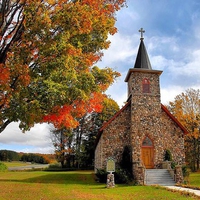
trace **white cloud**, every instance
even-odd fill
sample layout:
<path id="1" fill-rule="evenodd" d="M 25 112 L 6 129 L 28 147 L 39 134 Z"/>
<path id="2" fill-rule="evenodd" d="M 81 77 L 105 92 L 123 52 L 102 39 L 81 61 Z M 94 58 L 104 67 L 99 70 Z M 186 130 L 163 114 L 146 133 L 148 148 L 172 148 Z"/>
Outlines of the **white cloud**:
<path id="1" fill-rule="evenodd" d="M 188 53 L 187 57 L 185 61 L 175 62 L 171 65 L 170 70 L 173 74 L 175 76 L 182 76 L 190 78 L 192 78 L 194 82 L 194 79 L 199 79 L 200 75 L 200 49 L 198 49 L 196 50 L 190 52 L 192 53 Z"/>
<path id="2" fill-rule="evenodd" d="M 154 55 L 159 54 L 163 55 L 167 55 L 169 54 L 173 56 L 173 55 L 178 53 L 180 52 L 180 48 L 178 42 L 178 38 L 172 36 L 168 37 L 164 36 L 160 37 L 161 36 L 155 36 L 148 39 L 148 45 L 147 45 L 149 53 Z"/>
<path id="3" fill-rule="evenodd" d="M 4 144 L 5 145 L 10 145 L 12 150 L 12 146 L 19 146 L 18 148 L 22 147 L 20 148 L 22 149 L 18 151 L 30 152 L 51 153 L 48 151 L 52 151 L 52 142 L 50 136 L 50 126 L 47 124 L 36 124 L 31 130 L 24 133 L 18 128 L 19 124 L 15 122 L 16 123 L 12 122 L 1 134 L 0 132 L 0 143 Z"/>
<path id="4" fill-rule="evenodd" d="M 168 60 L 162 56 L 160 55 L 156 55 L 158 56 L 152 56 L 151 59 L 151 64 L 153 69 L 163 70 L 164 69 L 168 67 L 169 65 L 169 60 Z"/>
<path id="5" fill-rule="evenodd" d="M 161 91 L 161 103 L 165 105 L 166 105 L 170 102 L 168 101 L 174 101 L 174 98 L 178 95 L 185 91 L 185 88 L 184 88 L 180 86 L 173 86 L 166 88 L 162 88 Z"/>
<path id="6" fill-rule="evenodd" d="M 101 62 L 100 61 L 97 65 L 105 67 L 105 66 L 109 66 L 113 64 L 113 63 L 117 63 L 123 61 L 127 61 L 130 57 L 132 58 L 135 53 L 136 55 L 137 51 L 137 46 L 134 41 L 139 41 L 135 39 L 136 37 L 136 36 L 131 36 L 133 37 L 127 36 L 123 36 L 119 33 L 118 33 L 113 36 L 110 36 L 109 39 L 111 42 L 110 48 L 109 49 L 104 51 L 104 55 Z M 137 37 L 138 38 L 138 35 Z"/>

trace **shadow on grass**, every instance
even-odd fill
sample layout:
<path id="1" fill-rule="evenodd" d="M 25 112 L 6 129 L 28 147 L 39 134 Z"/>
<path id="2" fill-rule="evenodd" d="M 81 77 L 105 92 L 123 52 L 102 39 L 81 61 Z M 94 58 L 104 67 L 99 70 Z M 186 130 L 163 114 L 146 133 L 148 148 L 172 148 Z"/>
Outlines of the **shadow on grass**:
<path id="1" fill-rule="evenodd" d="M 14 182 L 31 183 L 37 183 L 56 184 L 67 184 L 86 185 L 98 185 L 98 184 L 95 180 L 95 176 L 94 174 L 77 172 L 76 173 L 52 172 L 50 173 L 49 171 L 49 173 L 42 175 L 28 178 L 24 179 L 21 178 L 17 179 L 17 177 L 12 178 L 12 179 L 8 177 L 3 179 L 0 178 L 0 182 Z"/>

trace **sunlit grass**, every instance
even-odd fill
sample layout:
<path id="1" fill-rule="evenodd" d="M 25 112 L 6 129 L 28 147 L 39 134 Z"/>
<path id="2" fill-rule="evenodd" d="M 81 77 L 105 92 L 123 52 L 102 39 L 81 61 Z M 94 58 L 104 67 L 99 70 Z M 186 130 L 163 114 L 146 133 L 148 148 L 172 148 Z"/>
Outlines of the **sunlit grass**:
<path id="1" fill-rule="evenodd" d="M 31 163 L 29 162 L 23 162 L 17 161 L 14 161 L 10 162 L 2 162 L 8 167 L 15 167 L 24 166 L 31 165 Z"/>
<path id="2" fill-rule="evenodd" d="M 171 200 L 169 199 L 178 200 L 195 199 L 194 197 L 186 196 L 180 194 L 176 192 L 175 193 L 171 192 L 159 187 L 143 186 L 118 185 L 117 184 L 115 188 L 107 189 L 105 184 L 100 184 L 95 182 L 93 173 L 86 171 L 64 172 L 55 172 L 35 171 L 29 172 L 23 171 L 25 172 L 0 172 L 0 192 L 1 190 L 0 200 L 18 200 L 16 199 L 25 200 L 77 200 L 83 200 L 81 199 L 90 200 L 109 200 L 153 200 Z"/>
<path id="3" fill-rule="evenodd" d="M 200 170 L 199 172 L 191 173 L 189 177 L 189 184 L 191 185 L 200 187 Z"/>

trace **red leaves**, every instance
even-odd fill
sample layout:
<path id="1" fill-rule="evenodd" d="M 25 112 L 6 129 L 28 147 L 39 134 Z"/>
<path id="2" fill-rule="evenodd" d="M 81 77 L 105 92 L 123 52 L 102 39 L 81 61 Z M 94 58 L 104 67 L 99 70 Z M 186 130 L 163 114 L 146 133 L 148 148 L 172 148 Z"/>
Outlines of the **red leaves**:
<path id="1" fill-rule="evenodd" d="M 69 128 L 76 128 L 74 127 L 78 126 L 78 121 L 75 119 L 81 118 L 84 114 L 94 112 L 101 112 L 103 107 L 102 104 L 105 96 L 103 94 L 99 93 L 93 93 L 88 101 L 79 100 L 75 101 L 72 105 L 65 105 L 62 107 L 55 107 L 52 114 L 46 115 L 43 119 L 44 122 L 53 123 L 56 128 L 60 128 L 64 127 Z"/>
<path id="2" fill-rule="evenodd" d="M 78 124 L 78 123 L 74 118 L 72 115 L 72 110 L 73 110 L 72 106 L 68 105 L 66 105 L 62 107 L 55 107 L 54 109 L 54 113 L 52 114 L 46 115 L 43 120 L 46 122 L 53 123 L 55 127 L 60 128 L 58 127 L 62 127 L 75 128 Z"/>
<path id="3" fill-rule="evenodd" d="M 10 71 L 9 68 L 7 68 L 4 64 L 0 64 L 0 84 L 1 86 L 6 84 L 7 83 L 8 83 L 10 75 Z"/>

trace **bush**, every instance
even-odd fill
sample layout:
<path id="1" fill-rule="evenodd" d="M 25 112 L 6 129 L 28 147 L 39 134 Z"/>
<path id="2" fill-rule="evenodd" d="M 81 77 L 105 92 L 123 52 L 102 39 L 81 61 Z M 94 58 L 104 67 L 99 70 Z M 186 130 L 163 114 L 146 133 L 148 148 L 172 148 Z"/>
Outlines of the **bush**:
<path id="1" fill-rule="evenodd" d="M 96 175 L 97 179 L 98 182 L 102 183 L 106 183 L 107 181 L 107 174 L 108 174 L 105 169 L 97 169 L 97 171 L 95 175 Z"/>
<path id="2" fill-rule="evenodd" d="M 176 164 L 173 160 L 171 163 L 171 168 L 174 169 L 175 169 Z"/>
<path id="3" fill-rule="evenodd" d="M 131 180 L 132 182 L 132 176 L 125 170 L 121 169 L 117 169 L 116 172 L 114 172 L 115 183 L 119 184 L 126 183 L 126 184 L 130 182 Z M 97 181 L 101 183 L 106 183 L 107 181 L 107 176 L 108 172 L 104 169 L 97 169 L 97 173 L 95 174 L 97 178 Z"/>
<path id="4" fill-rule="evenodd" d="M 189 177 L 190 171 L 188 167 L 186 166 L 182 166 L 182 169 L 183 177 Z"/>
<path id="5" fill-rule="evenodd" d="M 128 184 L 131 180 L 132 182 L 132 177 L 127 170 L 121 169 L 117 169 L 115 173 L 115 183 L 122 184 L 120 183 L 125 183 Z"/>
<path id="6" fill-rule="evenodd" d="M 6 165 L 4 163 L 0 162 L 0 171 L 2 172 L 3 171 L 7 171 L 8 169 Z"/>
<path id="7" fill-rule="evenodd" d="M 170 151 L 170 150 L 167 149 L 165 152 L 164 159 L 164 161 L 172 161 L 172 155 Z"/>

